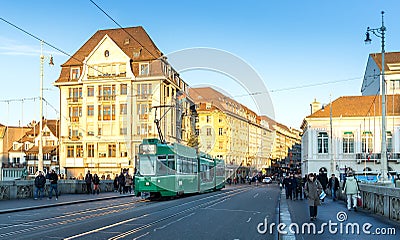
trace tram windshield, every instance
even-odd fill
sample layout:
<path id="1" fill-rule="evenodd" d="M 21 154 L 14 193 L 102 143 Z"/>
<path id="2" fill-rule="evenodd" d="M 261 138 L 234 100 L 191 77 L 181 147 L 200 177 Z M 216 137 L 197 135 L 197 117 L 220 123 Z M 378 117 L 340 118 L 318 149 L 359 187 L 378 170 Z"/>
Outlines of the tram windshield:
<path id="1" fill-rule="evenodd" d="M 141 175 L 155 175 L 156 169 L 156 156 L 152 155 L 140 155 L 139 158 L 139 170 Z"/>

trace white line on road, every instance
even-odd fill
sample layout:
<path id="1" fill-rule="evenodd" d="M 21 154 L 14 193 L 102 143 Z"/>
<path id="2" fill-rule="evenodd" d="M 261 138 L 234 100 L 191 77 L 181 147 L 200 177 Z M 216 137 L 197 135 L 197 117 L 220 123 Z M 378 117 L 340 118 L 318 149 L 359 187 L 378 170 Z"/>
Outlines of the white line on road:
<path id="1" fill-rule="evenodd" d="M 172 224 L 180 221 L 195 214 L 195 212 L 192 213 L 186 216 L 180 218 L 174 221 L 170 222 L 169 223 L 162 226 L 163 227 L 156 228 L 152 231 L 155 231 L 163 229 L 168 226 Z"/>
<path id="2" fill-rule="evenodd" d="M 147 233 L 141 235 L 137 237 L 132 239 L 132 240 L 136 240 L 145 236 L 149 234 L 151 232 L 147 232 Z"/>
<path id="3" fill-rule="evenodd" d="M 251 221 L 251 217 L 245 222 L 249 223 Z"/>
<path id="4" fill-rule="evenodd" d="M 256 198 L 259 194 L 260 193 L 256 193 L 253 197 L 254 198 Z"/>
<path id="5" fill-rule="evenodd" d="M 206 207 L 208 208 L 201 208 L 204 209 L 212 210 L 221 211 L 228 211 L 237 212 L 241 212 L 252 213 L 259 214 L 262 212 L 256 211 L 241 210 L 235 209 L 236 210 L 230 209 L 222 209 L 212 208 Z"/>

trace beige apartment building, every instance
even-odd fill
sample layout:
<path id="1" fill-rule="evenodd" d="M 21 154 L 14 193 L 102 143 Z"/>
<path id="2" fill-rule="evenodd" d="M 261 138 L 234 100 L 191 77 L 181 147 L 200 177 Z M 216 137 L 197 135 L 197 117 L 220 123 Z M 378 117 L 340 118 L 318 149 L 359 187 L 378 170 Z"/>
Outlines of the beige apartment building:
<path id="1" fill-rule="evenodd" d="M 206 152 L 215 157 L 225 159 L 228 168 L 236 169 L 235 166 L 244 166 L 257 170 L 269 167 L 268 165 L 271 154 L 273 142 L 273 132 L 269 127 L 268 123 L 255 113 L 243 105 L 210 87 L 204 87 L 200 88 L 191 88 L 189 92 L 191 97 L 195 103 L 198 116 L 196 119 L 196 132 L 199 136 L 200 150 Z"/>
<path id="2" fill-rule="evenodd" d="M 154 120 L 158 118 L 161 133 L 167 142 L 187 141 L 191 133 L 190 106 L 188 99 L 188 86 L 171 66 L 146 32 L 142 27 L 130 27 L 132 28 L 101 30 L 96 32 L 68 61 L 64 63 L 59 77 L 54 84 L 60 89 L 61 134 L 60 157 L 61 172 L 67 174 L 67 177 L 76 177 L 89 171 L 112 176 L 124 169 L 128 169 L 133 173 L 138 151 L 138 147 L 143 138 L 158 138 L 159 134 Z"/>

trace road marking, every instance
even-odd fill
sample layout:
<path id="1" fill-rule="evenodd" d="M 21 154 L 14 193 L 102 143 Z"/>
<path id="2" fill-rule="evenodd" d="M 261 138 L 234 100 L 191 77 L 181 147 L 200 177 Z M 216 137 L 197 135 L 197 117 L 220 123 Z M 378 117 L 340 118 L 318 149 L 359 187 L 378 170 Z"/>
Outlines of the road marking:
<path id="1" fill-rule="evenodd" d="M 141 235 L 137 237 L 132 239 L 132 240 L 136 240 L 145 236 L 149 234 L 151 232 L 147 232 L 147 233 Z"/>
<path id="2" fill-rule="evenodd" d="M 235 209 L 236 210 L 230 209 L 223 209 L 211 208 L 208 207 L 204 208 L 201 209 L 205 209 L 211 210 L 222 211 L 226 211 L 239 212 L 243 212 L 250 213 L 259 214 L 262 212 L 256 211 L 241 210 Z"/>
<path id="3" fill-rule="evenodd" d="M 156 228 L 152 231 L 156 232 L 155 231 L 163 229 L 168 226 L 172 224 L 180 221 L 195 214 L 195 212 L 192 213 L 186 216 L 180 218 L 174 221 L 170 222 L 169 223 L 162 226 L 163 227 Z"/>
<path id="4" fill-rule="evenodd" d="M 256 198 L 259 194 L 260 193 L 256 193 L 253 197 L 254 198 Z"/>
<path id="5" fill-rule="evenodd" d="M 251 221 L 251 217 L 245 222 L 249 223 Z"/>

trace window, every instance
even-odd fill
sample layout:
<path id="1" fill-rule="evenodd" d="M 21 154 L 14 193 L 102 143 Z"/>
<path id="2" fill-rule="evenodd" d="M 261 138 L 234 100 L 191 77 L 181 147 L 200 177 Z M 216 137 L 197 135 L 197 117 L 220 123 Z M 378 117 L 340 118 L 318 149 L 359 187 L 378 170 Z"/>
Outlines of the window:
<path id="1" fill-rule="evenodd" d="M 102 134 L 102 128 L 100 126 L 98 129 L 98 135 L 101 136 Z"/>
<path id="2" fill-rule="evenodd" d="M 116 145 L 114 144 L 109 144 L 108 147 L 108 157 L 116 157 Z"/>
<path id="3" fill-rule="evenodd" d="M 80 69 L 79 67 L 77 68 L 71 68 L 71 79 L 74 80 L 79 79 L 80 75 Z"/>
<path id="4" fill-rule="evenodd" d="M 219 136 L 222 136 L 223 134 L 223 128 L 219 128 Z"/>
<path id="5" fill-rule="evenodd" d="M 120 128 L 120 135 L 127 135 L 127 129 L 125 126 L 124 128 Z"/>
<path id="6" fill-rule="evenodd" d="M 124 104 L 120 104 L 120 115 L 126 115 L 127 113 L 127 104 L 126 103 Z"/>
<path id="7" fill-rule="evenodd" d="M 206 131 L 207 131 L 206 134 L 207 136 L 211 136 L 212 135 L 211 131 L 212 129 L 211 128 L 207 128 Z"/>
<path id="8" fill-rule="evenodd" d="M 88 157 L 94 157 L 94 144 L 88 144 L 87 147 Z"/>
<path id="9" fill-rule="evenodd" d="M 137 93 L 138 99 L 147 99 L 152 93 L 152 84 L 138 84 L 137 87 Z"/>
<path id="10" fill-rule="evenodd" d="M 373 151 L 373 137 L 372 132 L 368 131 L 364 131 L 366 132 L 363 132 L 361 141 L 362 143 L 362 152 L 364 153 L 368 153 Z"/>
<path id="11" fill-rule="evenodd" d="M 149 111 L 151 108 L 151 104 L 137 104 L 137 113 L 139 117 L 140 120 L 147 120 L 148 118 Z"/>
<path id="12" fill-rule="evenodd" d="M 76 88 L 69 88 L 69 99 L 73 101 L 74 102 L 75 102 L 79 101 L 77 100 L 82 98 L 82 88 L 80 87 Z"/>
<path id="13" fill-rule="evenodd" d="M 149 73 L 149 64 L 147 63 L 143 63 L 141 64 L 140 65 L 140 75 L 148 75 Z"/>
<path id="14" fill-rule="evenodd" d="M 223 141 L 219 141 L 219 148 L 218 146 L 219 150 L 222 150 L 224 145 Z"/>
<path id="15" fill-rule="evenodd" d="M 76 148 L 76 157 L 83 157 L 83 146 L 81 145 L 77 145 Z"/>
<path id="16" fill-rule="evenodd" d="M 74 146 L 68 145 L 67 148 L 67 157 L 74 157 L 75 153 L 74 155 Z"/>
<path id="17" fill-rule="evenodd" d="M 89 97 L 93 97 L 94 95 L 94 86 L 88 86 L 87 89 L 87 96 Z"/>
<path id="18" fill-rule="evenodd" d="M 343 153 L 354 153 L 354 134 L 351 132 L 345 132 L 343 135 Z"/>
<path id="19" fill-rule="evenodd" d="M 115 120 L 115 105 L 102 105 L 104 106 L 99 106 L 99 120 L 101 120 L 101 119 L 106 121 L 107 120 Z M 102 108 L 102 112 L 101 110 Z M 102 119 L 101 117 L 102 115 Z"/>
<path id="20" fill-rule="evenodd" d="M 88 105 L 87 108 L 87 116 L 94 116 L 94 105 Z"/>
<path id="21" fill-rule="evenodd" d="M 127 95 L 127 84 L 121 84 L 120 87 L 120 94 L 123 95 Z"/>
<path id="22" fill-rule="evenodd" d="M 318 133 L 318 153 L 328 153 L 328 136 L 326 132 L 322 132 Z"/>
<path id="23" fill-rule="evenodd" d="M 387 151 L 388 153 L 392 152 L 393 148 L 392 150 L 392 134 L 389 130 L 386 135 L 386 139 Z"/>
<path id="24" fill-rule="evenodd" d="M 211 120 L 211 116 L 206 116 L 206 121 L 208 124 Z"/>

